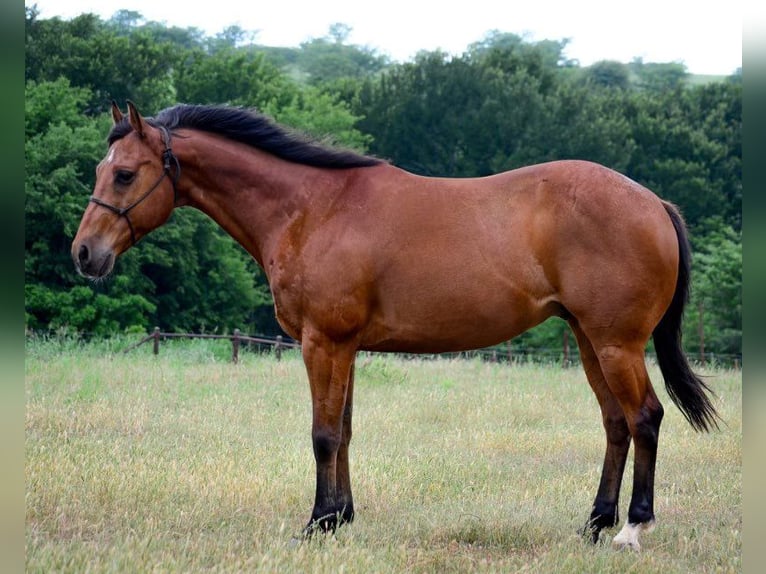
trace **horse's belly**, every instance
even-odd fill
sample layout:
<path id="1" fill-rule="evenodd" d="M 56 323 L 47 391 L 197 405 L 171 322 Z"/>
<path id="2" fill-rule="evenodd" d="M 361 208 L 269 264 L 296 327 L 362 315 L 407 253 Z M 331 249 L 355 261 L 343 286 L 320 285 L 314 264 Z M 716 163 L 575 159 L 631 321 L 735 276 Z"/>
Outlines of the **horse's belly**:
<path id="1" fill-rule="evenodd" d="M 530 295 L 511 291 L 468 290 L 462 292 L 458 289 L 448 292 L 426 293 L 395 301 L 383 302 L 376 310 L 362 339 L 362 348 L 367 350 L 423 353 L 452 352 L 486 347 L 509 340 L 543 321 L 556 312 L 558 305 L 550 299 L 539 299 Z"/>

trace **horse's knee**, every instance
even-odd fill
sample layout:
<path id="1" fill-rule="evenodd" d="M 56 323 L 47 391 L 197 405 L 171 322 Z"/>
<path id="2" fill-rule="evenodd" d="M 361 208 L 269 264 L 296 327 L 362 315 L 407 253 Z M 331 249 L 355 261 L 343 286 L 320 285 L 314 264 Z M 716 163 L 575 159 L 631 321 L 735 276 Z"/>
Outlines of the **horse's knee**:
<path id="1" fill-rule="evenodd" d="M 605 414 L 602 419 L 603 424 L 608 441 L 613 444 L 617 445 L 621 445 L 630 440 L 630 431 L 625 416 L 621 412 L 618 414 Z"/>
<path id="2" fill-rule="evenodd" d="M 329 461 L 336 456 L 341 443 L 341 438 L 338 433 L 322 429 L 315 429 L 312 433 L 312 440 L 315 459 L 319 462 Z"/>

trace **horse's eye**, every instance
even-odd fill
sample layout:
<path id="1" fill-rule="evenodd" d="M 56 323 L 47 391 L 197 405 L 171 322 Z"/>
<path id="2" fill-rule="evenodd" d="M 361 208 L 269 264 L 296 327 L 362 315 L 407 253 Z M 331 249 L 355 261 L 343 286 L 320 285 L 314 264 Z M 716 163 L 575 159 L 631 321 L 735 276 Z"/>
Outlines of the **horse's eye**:
<path id="1" fill-rule="evenodd" d="M 128 185 L 133 181 L 135 177 L 135 173 L 131 171 L 125 170 L 120 170 L 115 173 L 114 180 L 116 184 L 121 185 Z"/>

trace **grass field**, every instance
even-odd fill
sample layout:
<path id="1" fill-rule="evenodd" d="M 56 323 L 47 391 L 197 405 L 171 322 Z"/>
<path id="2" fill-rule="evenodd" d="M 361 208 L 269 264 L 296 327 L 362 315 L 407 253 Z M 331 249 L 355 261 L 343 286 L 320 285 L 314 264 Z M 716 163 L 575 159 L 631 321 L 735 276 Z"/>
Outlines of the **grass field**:
<path id="1" fill-rule="evenodd" d="M 741 372 L 703 369 L 718 396 L 715 403 L 727 424 L 710 435 L 695 434 L 667 397 L 657 369 L 650 372 L 667 411 L 661 435 L 656 484 L 657 529 L 642 538 L 642 553 L 612 551 L 608 544 L 588 545 L 576 533 L 587 517 L 599 478 L 604 442 L 598 408 L 580 369 L 533 365 L 501 365 L 472 360 L 407 360 L 383 354 L 358 358 L 351 468 L 358 519 L 335 535 L 297 544 L 291 540 L 308 518 L 313 501 L 314 467 L 310 435 L 310 398 L 302 362 L 296 353 L 281 360 L 245 353 L 237 366 L 229 362 L 229 345 L 197 341 L 165 345 L 157 358 L 145 346 L 123 356 L 107 344 L 37 342 L 26 345 L 26 571 L 31 572 L 468 572 L 741 572 L 742 507 L 741 488 Z M 620 515 L 626 516 L 631 480 L 626 472 Z"/>

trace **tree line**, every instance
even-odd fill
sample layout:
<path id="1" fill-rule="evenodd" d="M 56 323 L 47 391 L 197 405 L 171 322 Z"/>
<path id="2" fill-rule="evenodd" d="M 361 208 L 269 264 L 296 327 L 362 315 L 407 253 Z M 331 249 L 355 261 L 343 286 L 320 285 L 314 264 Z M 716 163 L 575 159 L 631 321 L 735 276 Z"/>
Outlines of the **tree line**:
<path id="1" fill-rule="evenodd" d="M 696 81 L 680 63 L 602 62 L 584 68 L 565 56 L 566 41 L 531 42 L 512 34 L 493 32 L 470 46 L 459 57 L 437 51 L 420 53 L 410 62 L 396 63 L 372 49 L 347 43 L 349 28 L 341 23 L 332 26 L 325 37 L 310 40 L 293 49 L 259 45 L 254 36 L 234 25 L 211 37 L 194 28 L 179 28 L 145 20 L 138 12 L 122 10 L 107 21 L 88 13 L 69 20 L 40 18 L 35 7 L 26 8 L 25 191 L 25 309 L 28 330 L 65 330 L 98 336 L 151 329 L 204 332 L 242 331 L 270 335 L 279 334 L 265 277 L 250 257 L 210 220 L 193 210 L 177 209 L 169 222 L 120 258 L 113 277 L 91 285 L 75 274 L 68 250 L 95 180 L 94 167 L 104 156 L 111 101 L 134 100 L 147 116 L 178 102 L 255 107 L 281 123 L 388 160 L 415 173 L 453 177 L 480 176 L 552 159 L 577 158 L 600 162 L 649 187 L 660 196 L 679 205 L 689 225 L 694 251 L 692 298 L 685 325 L 685 345 L 692 353 L 741 354 L 741 69 L 727 77 Z M 554 319 L 512 342 L 520 348 L 562 346 L 566 325 Z"/>

